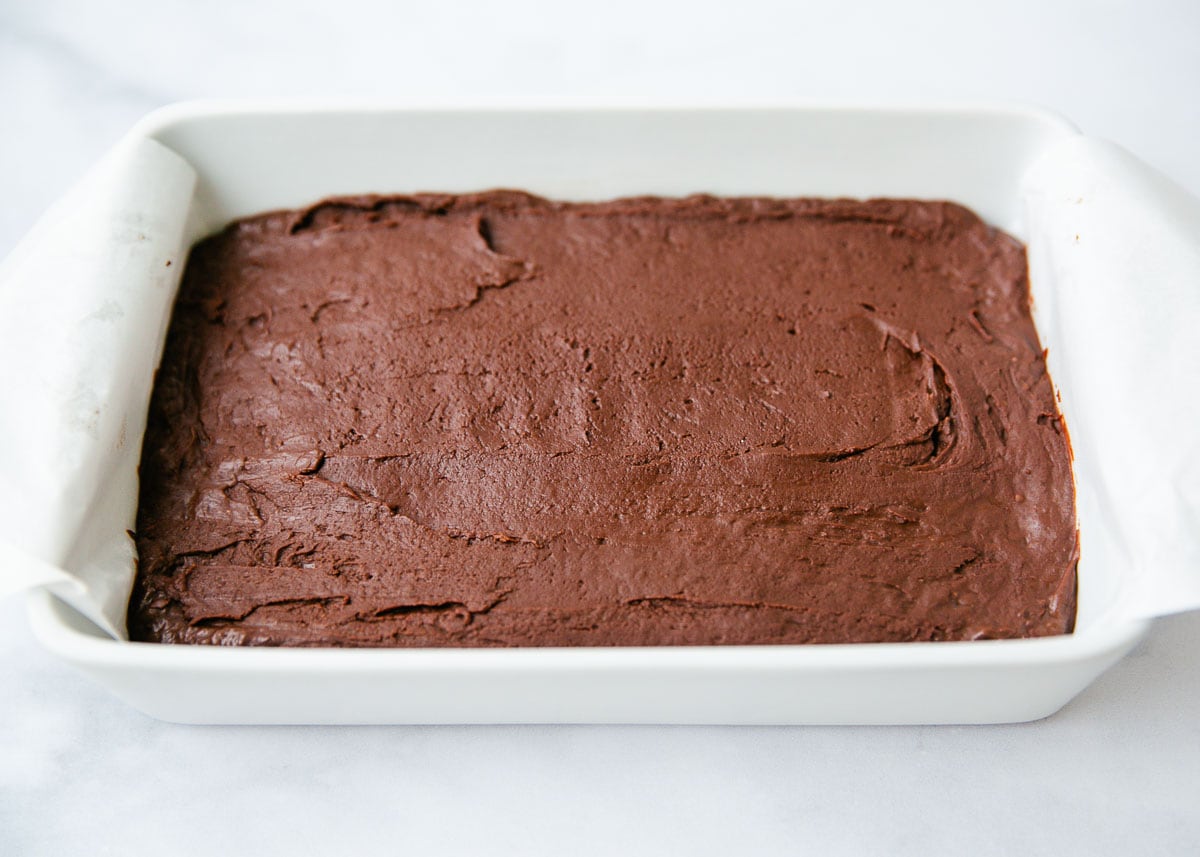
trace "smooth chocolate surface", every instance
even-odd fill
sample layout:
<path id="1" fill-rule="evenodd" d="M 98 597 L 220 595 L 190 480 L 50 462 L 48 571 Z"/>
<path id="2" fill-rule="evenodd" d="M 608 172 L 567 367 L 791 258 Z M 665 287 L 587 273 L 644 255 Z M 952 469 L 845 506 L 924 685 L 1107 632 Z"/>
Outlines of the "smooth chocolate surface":
<path id="1" fill-rule="evenodd" d="M 487 646 L 745 644 L 979 639 L 1065 633 L 1073 627 L 1077 547 L 1068 445 L 1030 314 L 1024 248 L 958 205 L 937 202 L 642 198 L 590 204 L 558 204 L 515 191 L 470 195 L 355 198 L 243 220 L 195 246 L 188 264 L 157 381 L 143 453 L 137 539 L 141 565 L 128 620 L 133 639 L 183 643 L 357 646 Z"/>

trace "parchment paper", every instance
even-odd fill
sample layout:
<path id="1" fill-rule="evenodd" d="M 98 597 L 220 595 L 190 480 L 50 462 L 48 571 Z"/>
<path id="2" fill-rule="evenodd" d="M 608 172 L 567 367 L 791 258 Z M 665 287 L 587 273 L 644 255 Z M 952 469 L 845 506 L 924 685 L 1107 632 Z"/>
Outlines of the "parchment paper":
<path id="1" fill-rule="evenodd" d="M 1111 609 L 1121 617 L 1148 618 L 1200 607 L 1200 252 L 1200 202 L 1114 144 L 1083 137 L 1066 139 L 1043 154 L 1024 178 L 1031 281 L 1046 285 L 1037 291 L 1037 320 L 1044 342 L 1052 343 L 1047 362 L 1061 399 L 1074 453 L 1081 535 L 1080 577 L 1105 565 L 1105 576 L 1120 581 Z"/>
<path id="2" fill-rule="evenodd" d="M 0 593 L 46 585 L 114 637 L 125 638 L 125 611 L 134 572 L 134 547 L 128 531 L 135 523 L 139 449 L 153 376 L 187 248 L 187 219 L 197 175 L 184 160 L 155 142 L 133 139 L 122 144 L 40 223 L 0 269 Z M 1200 202 L 1113 145 L 1078 136 L 1053 146 L 1028 173 L 1023 185 L 1037 316 L 1075 450 L 1082 540 L 1081 571 L 1120 581 L 1107 609 L 1127 618 L 1142 618 L 1200 607 L 1200 340 Z"/>
<path id="3" fill-rule="evenodd" d="M 125 638 L 124 616 L 134 573 L 134 546 L 129 534 L 136 514 L 137 467 L 151 384 L 186 251 L 184 230 L 197 175 L 187 162 L 156 142 L 131 138 L 117 147 L 47 214 L 0 267 L 0 593 L 45 585 L 110 634 Z"/>

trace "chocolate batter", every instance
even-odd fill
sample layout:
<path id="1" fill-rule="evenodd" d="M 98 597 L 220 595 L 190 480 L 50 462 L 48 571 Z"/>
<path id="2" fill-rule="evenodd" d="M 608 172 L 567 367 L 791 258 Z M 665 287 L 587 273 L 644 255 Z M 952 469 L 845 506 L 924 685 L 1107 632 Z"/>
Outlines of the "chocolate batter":
<path id="1" fill-rule="evenodd" d="M 501 646 L 743 644 L 982 639 L 1069 633 L 1075 610 L 1076 533 L 1068 446 L 1030 313 L 1024 248 L 956 204 L 884 200 L 641 198 L 591 204 L 556 203 L 513 191 L 469 195 L 355 198 L 242 220 L 196 246 L 188 264 L 155 390 L 143 454 L 137 540 L 141 560 L 129 621 L 133 639 L 180 643 L 325 646 Z"/>

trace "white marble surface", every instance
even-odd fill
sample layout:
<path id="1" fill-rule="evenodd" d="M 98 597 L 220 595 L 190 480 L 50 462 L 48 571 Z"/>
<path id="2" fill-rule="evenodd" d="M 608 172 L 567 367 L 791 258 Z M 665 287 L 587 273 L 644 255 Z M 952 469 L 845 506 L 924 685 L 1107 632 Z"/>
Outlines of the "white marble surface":
<path id="1" fill-rule="evenodd" d="M 388 851 L 445 854 L 756 853 L 1191 854 L 1200 835 L 1200 614 L 1163 620 L 1143 646 L 1051 720 L 1021 726 L 956 728 L 189 728 L 148 721 L 56 662 L 33 643 L 19 601 L 0 607 L 0 854 L 316 854 Z M 140 116 L 161 103 L 200 96 L 349 95 L 490 101 L 519 96 L 755 97 L 790 96 L 877 101 L 977 97 L 1033 102 L 1059 110 L 1091 133 L 1117 140 L 1199 194 L 1200 6 L 1192 2 L 828 3 L 593 3 L 582 10 L 557 3 L 399 4 L 142 0 L 117 4 L 3 0 L 0 11 L 0 255 L 8 251 L 43 209 Z"/>

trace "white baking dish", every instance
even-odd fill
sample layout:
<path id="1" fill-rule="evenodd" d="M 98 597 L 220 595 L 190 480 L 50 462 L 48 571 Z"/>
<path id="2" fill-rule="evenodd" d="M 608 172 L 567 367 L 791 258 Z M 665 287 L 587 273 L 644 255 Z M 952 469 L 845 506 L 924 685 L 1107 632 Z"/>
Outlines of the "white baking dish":
<path id="1" fill-rule="evenodd" d="M 229 649 L 132 643 L 112 640 L 55 597 L 37 592 L 29 600 L 33 627 L 46 646 L 146 713 L 168 720 L 197 723 L 456 723 L 495 722 L 824 723 L 976 723 L 1031 720 L 1053 713 L 1138 642 L 1150 624 L 1113 609 L 1122 587 L 1108 563 L 1088 563 L 1088 521 L 1081 506 L 1080 604 L 1076 633 L 1058 638 L 960 643 L 803 646 L 474 650 Z M 617 109 L 417 110 L 184 105 L 158 112 L 130 132 L 160 142 L 192 163 L 200 176 L 189 217 L 194 238 L 249 213 L 305 205 L 330 194 L 518 188 L 564 199 L 600 199 L 623 195 L 692 193 L 937 198 L 959 201 L 1013 235 L 1027 237 L 1018 185 L 1027 169 L 1048 147 L 1077 133 L 1066 123 L 1044 113 L 1018 108 L 908 109 Z"/>

